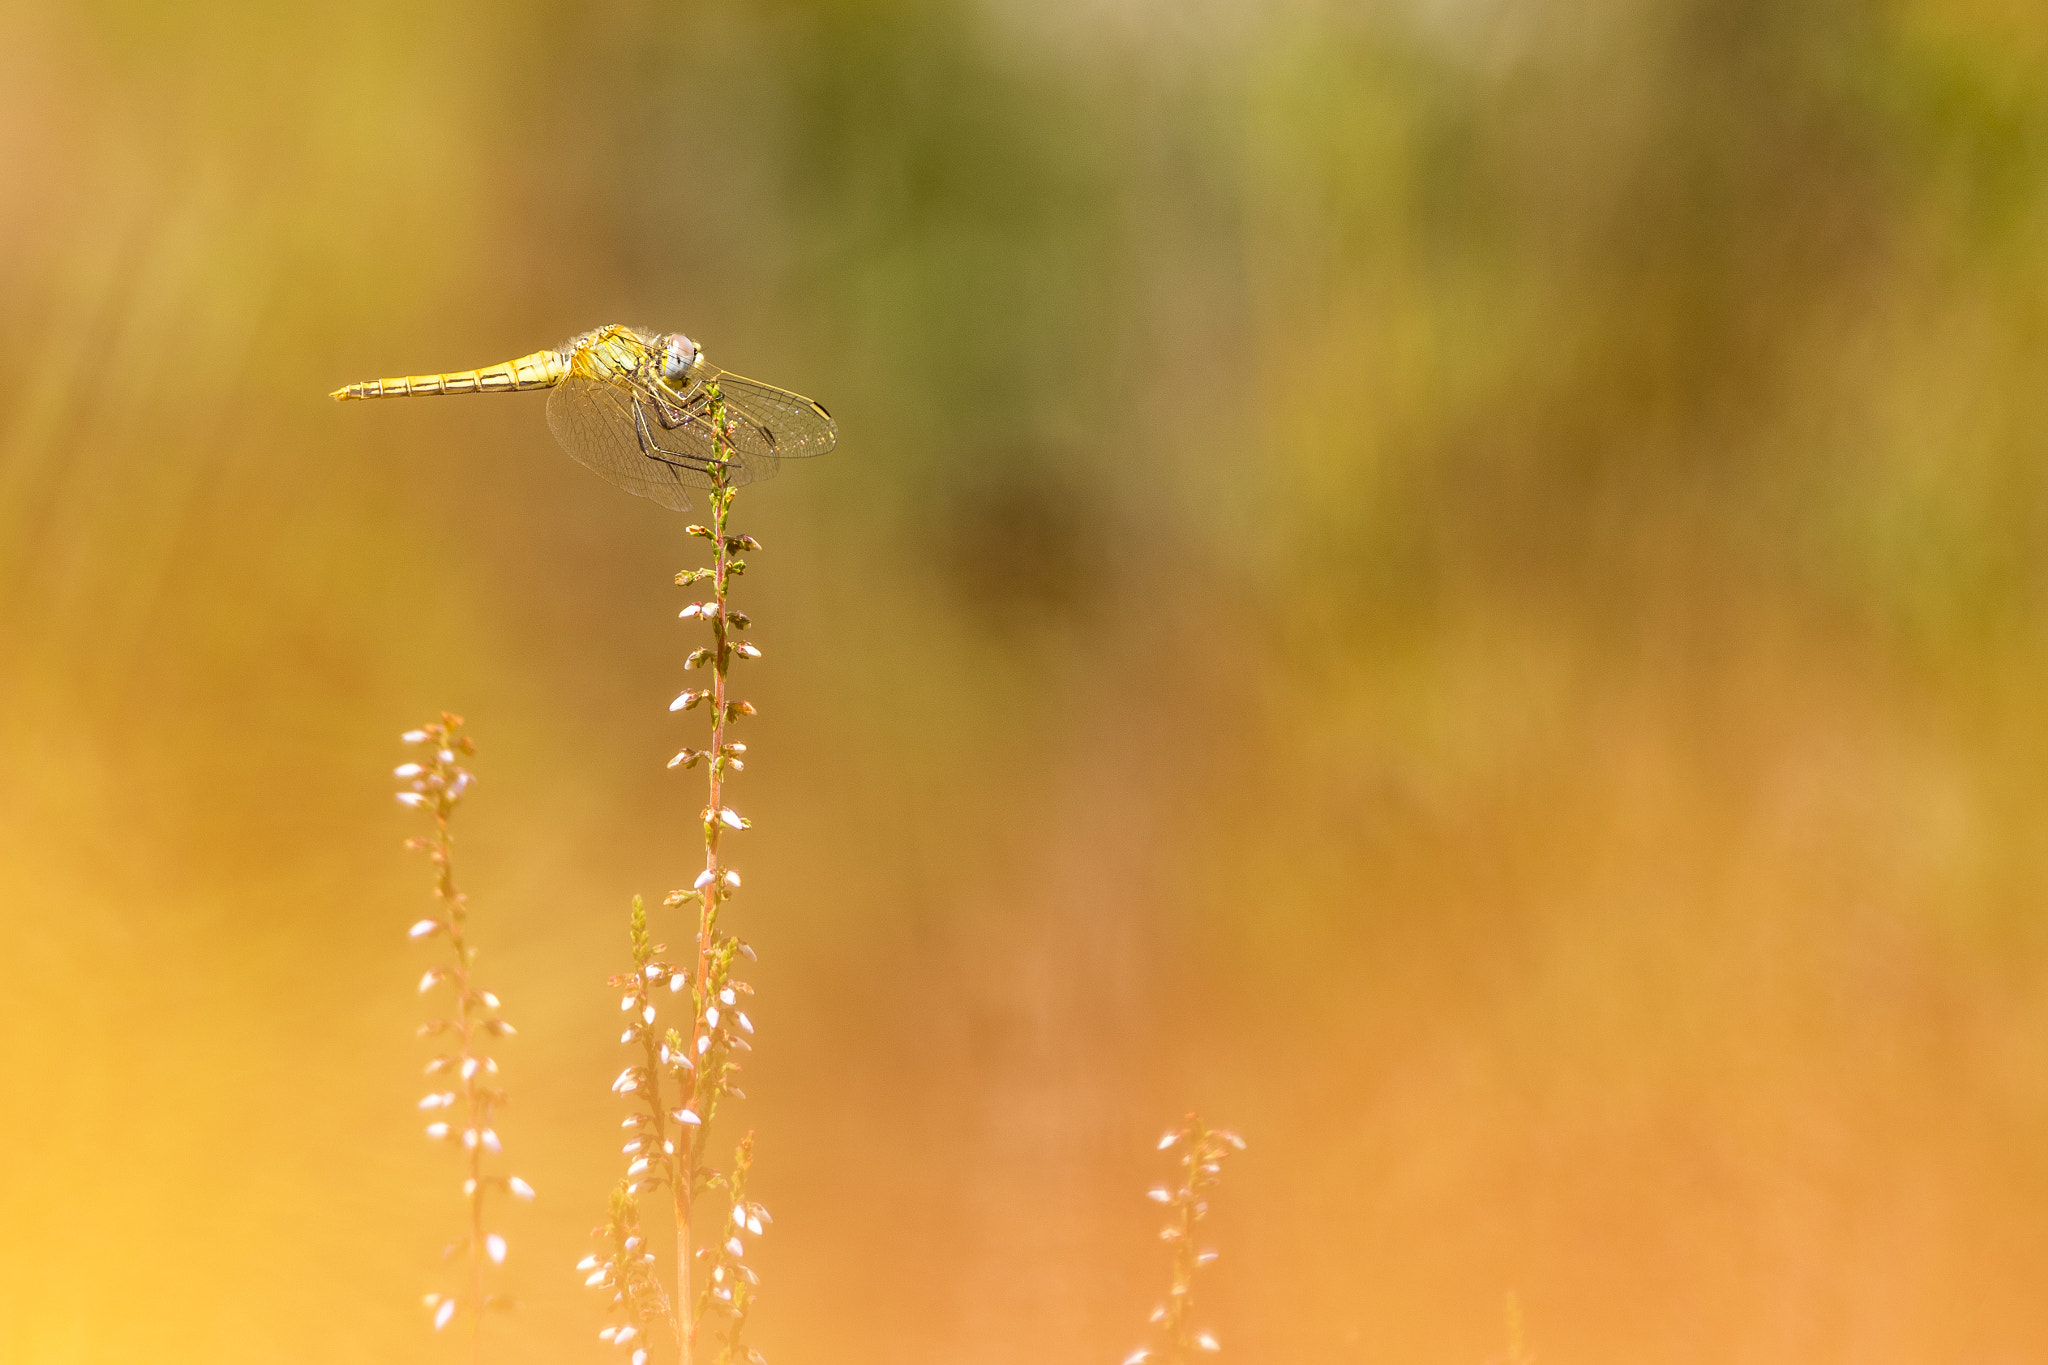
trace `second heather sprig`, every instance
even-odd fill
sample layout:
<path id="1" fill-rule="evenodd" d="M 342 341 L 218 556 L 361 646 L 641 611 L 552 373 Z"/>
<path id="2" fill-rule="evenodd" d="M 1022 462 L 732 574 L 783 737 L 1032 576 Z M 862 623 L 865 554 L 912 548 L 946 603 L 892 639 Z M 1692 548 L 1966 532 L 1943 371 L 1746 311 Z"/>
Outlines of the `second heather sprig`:
<path id="1" fill-rule="evenodd" d="M 436 915 L 416 921 L 409 933 L 416 940 L 445 935 L 450 947 L 450 962 L 427 969 L 418 986 L 422 995 L 444 984 L 453 990 L 453 1015 L 429 1019 L 418 1031 L 423 1036 L 449 1039 L 451 1047 L 428 1060 L 425 1073 L 441 1087 L 421 1098 L 419 1109 L 440 1115 L 426 1126 L 427 1136 L 437 1140 L 459 1139 L 465 1160 L 464 1194 L 468 1213 L 466 1234 L 448 1246 L 447 1256 L 467 1253 L 467 1292 L 426 1294 L 436 1330 L 446 1327 L 458 1313 L 467 1312 L 472 1360 L 480 1358 L 480 1319 L 485 1311 L 509 1306 L 503 1296 L 484 1292 L 484 1264 L 502 1264 L 508 1251 L 504 1236 L 485 1227 L 486 1194 L 497 1191 L 531 1199 L 534 1190 L 522 1178 L 486 1172 L 484 1159 L 503 1150 L 492 1119 L 507 1097 L 496 1082 L 499 1066 L 484 1048 L 488 1038 L 512 1035 L 514 1027 L 500 1016 L 500 998 L 474 982 L 475 950 L 467 940 L 467 899 L 453 881 L 450 818 L 474 782 L 457 758 L 475 753 L 460 716 L 444 712 L 440 720 L 404 734 L 403 741 L 427 749 L 426 760 L 403 763 L 393 773 L 404 785 L 396 799 L 433 817 L 432 833 L 407 839 L 407 848 L 427 853 L 435 871 L 434 893 L 442 907 Z"/>

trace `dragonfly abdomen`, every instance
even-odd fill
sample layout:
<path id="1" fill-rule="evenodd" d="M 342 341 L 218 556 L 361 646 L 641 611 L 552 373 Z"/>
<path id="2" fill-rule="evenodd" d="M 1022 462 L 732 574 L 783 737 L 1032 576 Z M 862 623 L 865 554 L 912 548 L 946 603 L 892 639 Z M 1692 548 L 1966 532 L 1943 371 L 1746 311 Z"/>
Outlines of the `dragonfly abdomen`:
<path id="1" fill-rule="evenodd" d="M 509 392 L 553 388 L 568 374 L 568 365 L 562 353 L 552 348 L 489 367 L 464 371 L 357 382 L 329 395 L 337 401 L 359 399 L 468 393 Z"/>

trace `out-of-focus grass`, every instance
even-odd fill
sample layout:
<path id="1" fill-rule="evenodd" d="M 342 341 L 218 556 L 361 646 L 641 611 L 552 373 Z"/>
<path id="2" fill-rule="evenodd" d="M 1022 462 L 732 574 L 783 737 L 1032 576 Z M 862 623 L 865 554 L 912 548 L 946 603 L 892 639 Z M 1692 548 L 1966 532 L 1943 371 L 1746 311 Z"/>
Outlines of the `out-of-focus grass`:
<path id="1" fill-rule="evenodd" d="M 464 838 L 505 994 L 521 1002 L 516 1124 L 542 1199 L 507 1271 L 528 1306 L 518 1360 L 598 1350 L 571 1272 L 609 1183 L 610 970 L 625 899 L 688 868 L 691 803 L 660 770 L 680 527 L 561 459 L 535 400 L 332 406 L 322 395 L 350 378 L 501 360 L 607 320 L 684 328 L 722 364 L 818 395 L 843 423 L 842 452 L 751 496 L 773 567 L 747 586 L 771 624 L 756 795 L 764 1012 L 778 1027 L 754 1081 L 775 1293 L 757 1323 L 771 1359 L 1110 1359 L 1150 1291 L 1141 1148 L 1156 1115 L 1198 1105 L 1254 1138 L 1222 1218 L 1215 1327 L 1245 1360 L 1482 1359 L 1511 1284 L 1556 1360 L 1959 1360 L 2042 1351 L 2041 1135 L 2048 1116 L 2041 590 L 2045 19 L 2015 4 L 1762 2 L 970 5 L 661 8 L 13 6 L 0 26 L 0 1045 L 0 1356 L 27 1361 L 436 1358 L 413 1297 L 452 1205 L 413 1142 L 406 877 L 382 775 L 390 733 L 446 704 L 491 735 L 493 768 Z"/>

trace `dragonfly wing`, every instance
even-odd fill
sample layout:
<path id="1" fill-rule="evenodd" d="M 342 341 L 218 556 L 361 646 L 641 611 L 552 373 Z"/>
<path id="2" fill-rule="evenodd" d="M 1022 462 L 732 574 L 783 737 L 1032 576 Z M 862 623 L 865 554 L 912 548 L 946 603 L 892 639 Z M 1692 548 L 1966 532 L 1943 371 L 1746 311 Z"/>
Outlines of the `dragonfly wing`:
<path id="1" fill-rule="evenodd" d="M 833 450 L 837 437 L 837 425 L 822 406 L 806 397 L 723 371 L 714 378 L 725 401 L 727 417 L 735 423 L 731 441 L 746 463 L 772 466 L 781 459 L 814 457 Z"/>
<path id="2" fill-rule="evenodd" d="M 627 491 L 677 511 L 689 510 L 687 488 L 712 486 L 707 470 L 715 455 L 709 430 L 695 427 L 664 428 L 654 403 L 630 384 L 572 374 L 552 390 L 547 409 L 548 424 L 559 442 L 575 460 Z"/>

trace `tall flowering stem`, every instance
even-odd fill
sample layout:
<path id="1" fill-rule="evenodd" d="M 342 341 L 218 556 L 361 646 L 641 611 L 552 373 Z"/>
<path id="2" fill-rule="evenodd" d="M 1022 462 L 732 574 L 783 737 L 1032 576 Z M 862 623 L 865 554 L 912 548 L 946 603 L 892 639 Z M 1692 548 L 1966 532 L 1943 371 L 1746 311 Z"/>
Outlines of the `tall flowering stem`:
<path id="1" fill-rule="evenodd" d="M 1150 1189 L 1149 1198 L 1167 1207 L 1168 1219 L 1160 1234 L 1172 1249 L 1170 1294 L 1154 1312 L 1151 1319 L 1157 1333 L 1157 1347 L 1141 1349 L 1126 1358 L 1125 1365 L 1161 1359 L 1179 1365 L 1222 1348 L 1213 1333 L 1195 1326 L 1193 1294 L 1197 1272 L 1213 1263 L 1219 1254 L 1212 1249 L 1196 1249 L 1195 1228 L 1209 1214 L 1209 1198 L 1219 1184 L 1222 1158 L 1245 1149 L 1245 1142 L 1231 1131 L 1209 1128 L 1198 1115 L 1189 1114 L 1182 1125 L 1161 1137 L 1159 1151 L 1176 1151 L 1177 1181 Z"/>
<path id="2" fill-rule="evenodd" d="M 739 999 L 753 989 L 734 975 L 736 961 L 755 957 L 752 947 L 726 929 L 722 916 L 741 881 L 725 859 L 723 839 L 752 825 L 728 804 L 727 783 L 744 769 L 746 745 L 732 738 L 732 728 L 756 709 L 732 691 L 730 672 L 736 662 L 762 656 L 743 635 L 753 623 L 731 601 L 732 588 L 760 543 L 731 529 L 736 454 L 726 440 L 724 403 L 713 386 L 708 413 L 720 456 L 710 469 L 710 524 L 688 526 L 688 534 L 711 542 L 712 564 L 675 575 L 678 586 L 710 589 L 710 597 L 685 604 L 680 618 L 710 630 L 710 642 L 692 650 L 683 666 L 708 673 L 707 685 L 686 689 L 669 704 L 671 713 L 707 707 L 711 726 L 706 748 L 684 748 L 669 761 L 669 768 L 706 767 L 708 795 L 700 816 L 705 865 L 690 888 L 669 893 L 664 909 L 696 908 L 695 959 L 680 967 L 660 959 L 661 946 L 649 942 L 643 907 L 634 906 L 634 974 L 613 980 L 624 988 L 620 1006 L 630 1017 L 622 1040 L 640 1050 L 613 1087 L 638 1098 L 641 1106 L 628 1120 L 628 1200 L 666 1185 L 672 1199 L 676 1252 L 674 1292 L 657 1297 L 634 1290 L 629 1278 L 649 1263 L 639 1246 L 585 1259 L 590 1283 L 613 1289 L 615 1310 L 623 1317 L 602 1335 L 634 1352 L 634 1365 L 645 1365 L 645 1323 L 658 1315 L 676 1335 L 681 1365 L 694 1365 L 699 1334 L 714 1314 L 725 1321 L 720 1360 L 758 1365 L 762 1357 L 741 1339 L 757 1278 L 742 1262 L 748 1236 L 759 1236 L 770 1219 L 744 1192 L 753 1135 L 741 1144 L 730 1176 L 707 1160 L 708 1131 L 724 1098 L 745 1098 L 736 1080 L 754 1027 Z M 692 1223 L 701 1195 L 724 1192 L 732 1221 L 697 1246 Z M 659 1027 L 655 987 L 665 981 L 673 995 L 688 992 L 691 1015 L 687 1030 Z"/>
<path id="3" fill-rule="evenodd" d="M 722 1274 L 722 1257 L 736 1263 L 744 1248 L 739 1234 L 751 1230 L 726 1228 L 703 1247 L 693 1248 L 691 1220 L 696 1197 L 710 1188 L 730 1188 L 728 1181 L 705 1161 L 708 1130 L 724 1097 L 745 1098 L 735 1079 L 754 1026 L 738 1000 L 752 988 L 733 975 L 735 959 L 755 956 L 750 946 L 724 929 L 720 913 L 740 886 L 740 876 L 724 862 L 723 838 L 752 825 L 727 804 L 726 783 L 744 770 L 746 745 L 730 738 L 731 728 L 756 709 L 732 693 L 729 674 L 734 662 L 761 658 L 761 650 L 741 636 L 753 623 L 730 602 L 733 582 L 747 571 L 744 553 L 760 551 L 759 541 L 731 530 L 733 451 L 721 435 L 709 493 L 711 524 L 689 526 L 688 533 L 711 542 L 712 566 L 677 574 L 678 586 L 711 585 L 711 598 L 686 604 L 679 615 L 709 627 L 712 642 L 691 652 L 685 669 L 709 669 L 710 687 L 678 696 L 671 710 L 708 702 L 711 728 L 706 749 L 679 751 L 670 766 L 707 767 L 707 797 L 700 819 L 706 864 L 693 885 L 698 911 L 697 953 L 691 991 L 693 1015 L 687 1055 L 694 1061 L 685 1108 L 694 1118 L 675 1183 L 677 1243 L 677 1306 L 690 1306 L 681 1352 L 682 1365 L 693 1365 L 696 1336 L 714 1304 L 731 1311 L 731 1293 L 691 1295 L 696 1260 L 711 1260 L 710 1273 Z M 712 430 L 726 431 L 724 403 L 714 386 L 710 393 Z M 738 1347 L 737 1327 L 729 1351 Z"/>
<path id="4" fill-rule="evenodd" d="M 503 1235 L 485 1229 L 485 1197 L 493 1191 L 531 1199 L 534 1190 L 523 1179 L 486 1172 L 486 1158 L 503 1150 L 492 1117 L 507 1097 L 495 1082 L 500 1068 L 484 1047 L 489 1038 L 512 1035 L 514 1027 L 500 1016 L 500 999 L 474 982 L 476 951 L 468 941 L 467 900 L 453 880 L 450 825 L 453 813 L 475 781 L 458 760 L 475 753 L 460 716 L 444 712 L 439 721 L 405 733 L 403 741 L 426 749 L 424 760 L 404 763 L 393 772 L 403 785 L 396 798 L 403 804 L 433 817 L 431 833 L 407 839 L 407 848 L 426 853 L 435 871 L 434 894 L 441 907 L 434 916 L 417 921 L 409 931 L 412 939 L 447 938 L 451 960 L 428 969 L 418 984 L 422 995 L 443 984 L 453 989 L 453 1015 L 430 1019 L 418 1029 L 421 1036 L 446 1038 L 450 1046 L 426 1063 L 426 1075 L 442 1087 L 421 1098 L 419 1109 L 440 1115 L 426 1126 L 430 1139 L 460 1141 L 465 1165 L 466 1234 L 448 1247 L 448 1255 L 465 1251 L 468 1265 L 467 1293 L 431 1293 L 425 1296 L 437 1331 L 466 1311 L 472 1362 L 481 1359 L 480 1330 L 483 1312 L 509 1305 L 503 1295 L 485 1295 L 485 1261 L 501 1265 L 508 1250 Z"/>

